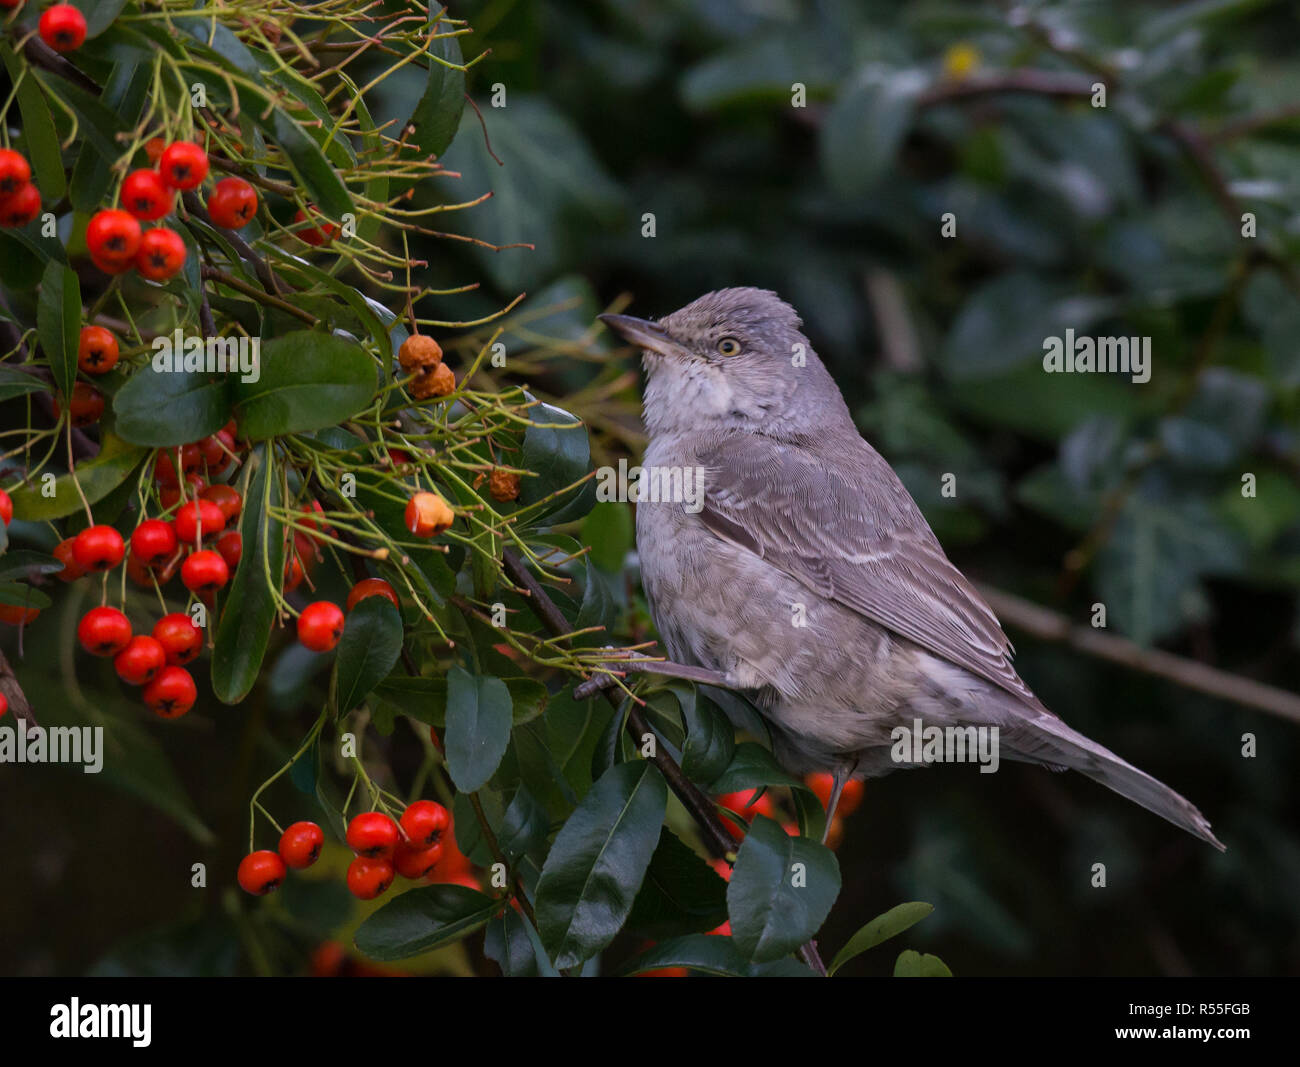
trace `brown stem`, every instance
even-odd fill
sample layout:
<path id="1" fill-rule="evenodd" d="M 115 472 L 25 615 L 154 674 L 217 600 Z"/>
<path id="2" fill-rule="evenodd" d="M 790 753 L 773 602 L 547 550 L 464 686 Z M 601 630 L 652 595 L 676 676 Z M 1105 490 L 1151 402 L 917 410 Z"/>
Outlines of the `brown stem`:
<path id="1" fill-rule="evenodd" d="M 205 265 L 200 268 L 203 279 L 213 279 L 226 286 L 242 293 L 259 302 L 287 313 L 313 326 L 317 325 L 319 320 L 308 312 L 281 298 L 265 292 L 219 269 Z"/>
<path id="2" fill-rule="evenodd" d="M 36 727 L 38 724 L 23 690 L 4 653 L 0 649 L 0 691 L 6 698 L 16 718 L 25 720 L 29 727 Z"/>

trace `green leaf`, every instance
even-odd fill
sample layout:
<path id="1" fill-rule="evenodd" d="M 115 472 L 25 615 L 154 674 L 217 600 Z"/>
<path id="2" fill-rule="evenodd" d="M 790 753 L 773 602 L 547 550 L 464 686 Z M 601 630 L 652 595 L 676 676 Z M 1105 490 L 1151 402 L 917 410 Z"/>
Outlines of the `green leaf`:
<path id="1" fill-rule="evenodd" d="M 556 837 L 539 878 L 535 903 L 539 932 L 557 968 L 566 969 L 592 958 L 610 943 L 622 927 L 635 901 L 658 841 L 667 804 L 667 787 L 658 769 L 649 761 L 635 761 L 611 767 L 592 787 Z"/>
<path id="2" fill-rule="evenodd" d="M 733 939 L 738 949 L 754 962 L 769 962 L 785 957 L 814 936 L 827 917 L 842 885 L 835 855 L 822 845 L 801 837 L 789 837 L 777 822 L 759 814 L 754 819 L 740 849 L 726 895 Z"/>
<path id="3" fill-rule="evenodd" d="M 0 585 L 0 604 L 32 608 L 43 611 L 49 608 L 53 602 L 46 594 L 31 586 L 16 582 L 5 582 Z"/>
<path id="4" fill-rule="evenodd" d="M 337 654 L 337 696 L 339 713 L 345 713 L 358 706 L 370 691 L 392 670 L 402 648 L 403 636 L 402 621 L 397 608 L 384 596 L 371 596 L 362 600 L 348 613 L 343 634 L 339 642 Z"/>
<path id="5" fill-rule="evenodd" d="M 726 883 L 709 865 L 668 829 L 661 834 L 642 885 L 626 923 L 626 929 L 651 938 L 687 931 L 706 932 L 717 927 L 727 918 Z"/>
<path id="6" fill-rule="evenodd" d="M 113 397 L 117 433 L 130 443 L 155 448 L 179 446 L 213 434 L 230 420 L 233 392 L 231 375 L 210 375 L 206 372 L 158 371 L 152 362 L 136 370 Z"/>
<path id="7" fill-rule="evenodd" d="M 509 743 L 512 721 L 512 705 L 509 690 L 501 678 L 472 675 L 457 665 L 448 672 L 445 748 L 448 772 L 460 792 L 473 793 L 488 781 L 499 765 Z"/>
<path id="8" fill-rule="evenodd" d="M 596 503 L 584 520 L 581 532 L 581 540 L 592 548 L 589 557 L 596 566 L 607 573 L 618 574 L 622 572 L 625 560 L 634 547 L 635 540 L 632 509 L 627 503 L 607 501 Z"/>
<path id="9" fill-rule="evenodd" d="M 101 99 L 111 109 L 133 125 L 137 122 L 152 85 L 152 67 L 124 59 L 115 64 L 106 82 Z M 111 159 L 96 152 L 81 151 L 72 169 L 70 184 L 70 198 L 75 209 L 85 213 L 93 213 L 106 198 L 112 181 Z M 111 3 L 97 6 L 110 7 Z"/>
<path id="10" fill-rule="evenodd" d="M 392 675 L 382 681 L 376 688 L 376 694 L 396 704 L 402 712 L 428 725 L 442 728 L 446 726 L 447 679 L 442 677 L 410 677 L 402 675 Z M 524 676 L 502 679 L 510 695 L 512 720 L 512 725 L 519 725 L 539 717 L 547 704 L 548 694 L 544 684 Z"/>
<path id="11" fill-rule="evenodd" d="M 317 141 L 281 107 L 276 106 L 267 120 L 259 119 L 259 123 L 282 148 L 294 175 L 313 203 L 327 218 L 337 221 L 345 214 L 354 211 L 352 198 L 334 166 L 326 157 Z"/>
<path id="12" fill-rule="evenodd" d="M 682 770 L 695 782 L 712 782 L 719 778 L 731 764 L 735 754 L 735 729 L 722 712 L 709 700 L 700 698 L 693 688 L 673 686 L 672 690 L 679 699 L 686 731 L 686 739 L 682 754 Z"/>
<path id="13" fill-rule="evenodd" d="M 812 970 L 793 960 L 782 960 L 772 963 L 759 964 L 748 961 L 737 950 L 732 938 L 719 935 L 691 934 L 661 941 L 622 967 L 619 973 L 634 974 L 670 967 L 684 967 L 706 974 L 725 977 L 817 977 Z"/>
<path id="14" fill-rule="evenodd" d="M 20 396 L 39 392 L 48 391 L 48 387 L 42 379 L 34 375 L 26 373 L 14 367 L 0 365 L 0 402 Z"/>
<path id="15" fill-rule="evenodd" d="M 895 154 L 911 122 L 916 97 L 929 81 L 921 71 L 897 70 L 874 66 L 862 72 L 839 96 L 827 113 L 819 134 L 822 165 L 832 188 L 843 197 L 859 197 L 868 193 L 892 166 Z"/>
<path id="16" fill-rule="evenodd" d="M 377 386 L 377 365 L 357 344 L 331 335 L 309 331 L 297 331 L 275 338 L 261 346 L 260 376 L 256 382 L 234 381 L 232 386 L 241 437 L 253 440 L 320 429 L 338 424 L 370 405 Z"/>
<path id="17" fill-rule="evenodd" d="M 354 937 L 355 946 L 368 957 L 377 961 L 393 961 L 421 954 L 458 940 L 485 925 L 491 917 L 505 905 L 505 901 L 456 884 L 437 884 L 406 891 L 376 911 L 360 925 Z"/>
<path id="18" fill-rule="evenodd" d="M 80 9 L 85 16 L 87 24 L 87 40 L 95 38 L 111 26 L 126 5 L 126 0 L 71 0 L 74 6 Z"/>
<path id="19" fill-rule="evenodd" d="M 840 967 L 862 953 L 905 931 L 933 912 L 933 906 L 923 902 L 906 902 L 898 905 L 871 920 L 858 930 L 835 956 L 828 969 L 828 975 L 833 976 Z"/>
<path id="20" fill-rule="evenodd" d="M 81 498 L 77 490 L 78 484 L 88 503 L 93 504 L 101 500 L 128 478 L 145 456 L 144 450 L 110 434 L 102 439 L 100 452 L 92 459 L 77 464 L 75 481 L 70 473 L 55 478 L 52 495 L 45 496 L 39 483 L 11 491 L 16 517 L 29 521 L 41 521 L 60 518 L 82 510 Z"/>
<path id="21" fill-rule="evenodd" d="M 528 511 L 530 520 L 546 517 L 550 525 L 580 517 L 594 504 L 594 489 L 590 480 L 577 488 L 569 488 L 589 473 L 591 466 L 590 446 L 586 427 L 572 414 L 545 403 L 538 403 L 529 409 L 532 423 L 525 432 L 520 465 L 536 475 L 521 480 L 520 506 L 538 505 Z"/>
<path id="22" fill-rule="evenodd" d="M 39 84 L 31 77 L 22 80 L 18 87 L 17 98 L 22 118 L 23 143 L 32 166 L 33 180 L 40 192 L 43 206 L 56 204 L 65 195 L 66 185 L 59 138 L 49 107 Z M 1 44 L 0 56 L 12 82 L 17 82 L 22 70 L 22 65 L 8 44 Z"/>
<path id="23" fill-rule="evenodd" d="M 424 155 L 441 156 L 455 137 L 465 105 L 465 72 L 446 64 L 463 65 L 463 59 L 458 37 L 450 36 L 434 40 L 429 50 L 428 77 L 424 91 L 408 121 L 415 129 L 409 140 Z M 451 32 L 455 27 L 436 25 L 446 14 L 446 7 L 435 8 L 430 5 L 428 25 L 431 33 Z"/>
<path id="24" fill-rule="evenodd" d="M 787 786 L 798 789 L 807 789 L 806 783 L 781 769 L 769 750 L 754 742 L 742 742 L 735 745 L 731 761 L 724 772 L 708 786 L 708 793 L 717 795 L 768 786 Z"/>
<path id="25" fill-rule="evenodd" d="M 893 973 L 895 977 L 952 977 L 952 972 L 938 957 L 930 954 L 921 954 L 913 950 L 904 950 L 897 959 Z"/>
<path id="26" fill-rule="evenodd" d="M 509 908 L 488 922 L 484 940 L 484 955 L 498 963 L 504 975 L 511 977 L 558 977 L 558 973 L 546 958 L 538 936 L 524 917 L 513 909 Z"/>
<path id="27" fill-rule="evenodd" d="M 77 352 L 82 308 L 79 285 L 76 274 L 65 264 L 51 260 L 46 266 L 42 276 L 37 311 L 37 331 L 41 348 L 50 365 L 54 380 L 65 401 L 71 394 L 77 371 Z"/>
<path id="28" fill-rule="evenodd" d="M 522 783 L 518 788 L 505 812 L 498 835 L 498 843 L 508 862 L 513 863 L 545 841 L 549 827 L 547 813 Z"/>
<path id="29" fill-rule="evenodd" d="M 582 602 L 574 623 L 575 629 L 580 630 L 592 627 L 603 628 L 573 639 L 576 645 L 601 645 L 610 643 L 610 634 L 616 624 L 618 616 L 618 607 L 604 577 L 591 561 L 587 559 L 585 583 Z"/>
<path id="30" fill-rule="evenodd" d="M 63 563 L 54 557 L 35 551 L 18 549 L 6 552 L 0 559 L 0 581 L 25 580 L 35 576 L 56 573 L 64 569 Z"/>
<path id="31" fill-rule="evenodd" d="M 66 105 L 77 115 L 79 135 L 86 143 L 80 147 L 83 152 L 89 148 L 111 160 L 121 155 L 121 147 L 115 144 L 114 135 L 122 130 L 122 123 L 118 116 L 105 105 L 100 98 L 66 79 L 35 68 L 29 68 L 29 77 L 34 75 L 49 96 L 57 98 Z"/>
<path id="32" fill-rule="evenodd" d="M 273 468 L 272 453 L 268 445 L 259 445 L 245 461 L 256 464 L 245 498 L 240 526 L 243 543 L 241 559 L 231 584 L 218 627 L 212 659 L 212 681 L 215 695 L 226 704 L 233 704 L 242 700 L 256 683 L 278 609 L 265 575 L 278 582 L 284 573 L 285 535 L 282 524 L 270 517 L 269 508 L 282 505 L 280 481 Z"/>

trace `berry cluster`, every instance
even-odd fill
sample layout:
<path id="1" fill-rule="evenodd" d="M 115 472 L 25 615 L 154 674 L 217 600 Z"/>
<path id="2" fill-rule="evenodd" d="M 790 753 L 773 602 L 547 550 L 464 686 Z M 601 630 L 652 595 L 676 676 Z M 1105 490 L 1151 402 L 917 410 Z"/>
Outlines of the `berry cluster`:
<path id="1" fill-rule="evenodd" d="M 18 151 L 0 148 L 0 227 L 13 228 L 25 226 L 34 219 L 41 209 L 41 198 L 38 190 L 31 180 L 31 168 L 28 160 Z"/>
<path id="2" fill-rule="evenodd" d="M 456 389 L 455 375 L 443 361 L 442 349 L 436 340 L 426 335 L 415 334 L 407 338 L 400 346 L 398 356 L 401 367 L 413 376 L 406 387 L 414 399 L 424 399 L 447 396 Z"/>
<path id="3" fill-rule="evenodd" d="M 155 222 L 174 212 L 176 194 L 198 188 L 206 178 L 210 167 L 207 153 L 198 145 L 184 140 L 165 145 L 160 138 L 152 138 L 145 146 L 153 166 L 131 171 L 121 184 L 120 208 L 99 210 L 88 222 L 86 237 L 89 254 L 95 265 L 108 274 L 121 274 L 133 266 L 144 278 L 157 282 L 166 281 L 183 268 L 187 250 L 179 233 L 163 225 L 142 231 L 141 222 Z M 242 178 L 230 177 L 218 181 L 206 203 L 211 220 L 219 227 L 236 230 L 247 224 L 257 213 L 259 201 L 254 187 Z"/>
<path id="4" fill-rule="evenodd" d="M 428 878 L 477 884 L 468 874 L 469 863 L 455 846 L 450 813 L 439 803 L 419 799 L 408 806 L 397 821 L 381 811 L 364 812 L 353 817 L 346 828 L 346 842 L 355 854 L 346 874 L 348 888 L 358 899 L 371 900 L 386 892 L 397 874 L 412 881 Z M 238 880 L 242 888 L 254 895 L 265 895 L 281 885 L 288 868 L 301 869 L 311 866 L 319 856 L 324 840 L 323 831 L 313 822 L 297 822 L 283 832 L 277 852 L 261 850 L 251 852 L 239 863 Z"/>

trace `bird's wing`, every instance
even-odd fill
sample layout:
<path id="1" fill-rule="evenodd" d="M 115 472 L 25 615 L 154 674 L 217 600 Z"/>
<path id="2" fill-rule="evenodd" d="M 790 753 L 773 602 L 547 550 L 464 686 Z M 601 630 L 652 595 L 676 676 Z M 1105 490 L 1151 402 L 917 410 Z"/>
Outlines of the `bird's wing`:
<path id="1" fill-rule="evenodd" d="M 807 450 L 755 435 L 728 439 L 698 456 L 706 470 L 704 502 L 699 518 L 715 535 L 748 550 L 794 578 L 821 597 L 852 610 L 1038 707 L 1042 707 L 1011 665 L 1012 646 L 991 609 L 946 556 L 911 497 L 886 462 L 859 437 L 849 449 L 842 472 L 831 470 Z"/>

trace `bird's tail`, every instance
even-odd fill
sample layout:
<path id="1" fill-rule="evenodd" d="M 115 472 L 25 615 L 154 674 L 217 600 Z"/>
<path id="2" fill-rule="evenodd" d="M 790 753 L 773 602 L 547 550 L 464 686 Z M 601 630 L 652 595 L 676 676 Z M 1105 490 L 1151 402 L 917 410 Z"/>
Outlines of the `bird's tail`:
<path id="1" fill-rule="evenodd" d="M 1070 727 L 1050 712 L 1036 711 L 1023 716 L 1021 720 L 1028 729 L 1008 730 L 1003 740 L 1005 752 L 1010 758 L 1076 770 L 1223 851 L 1226 847 L 1214 836 L 1209 822 L 1195 806 L 1180 794 Z"/>

